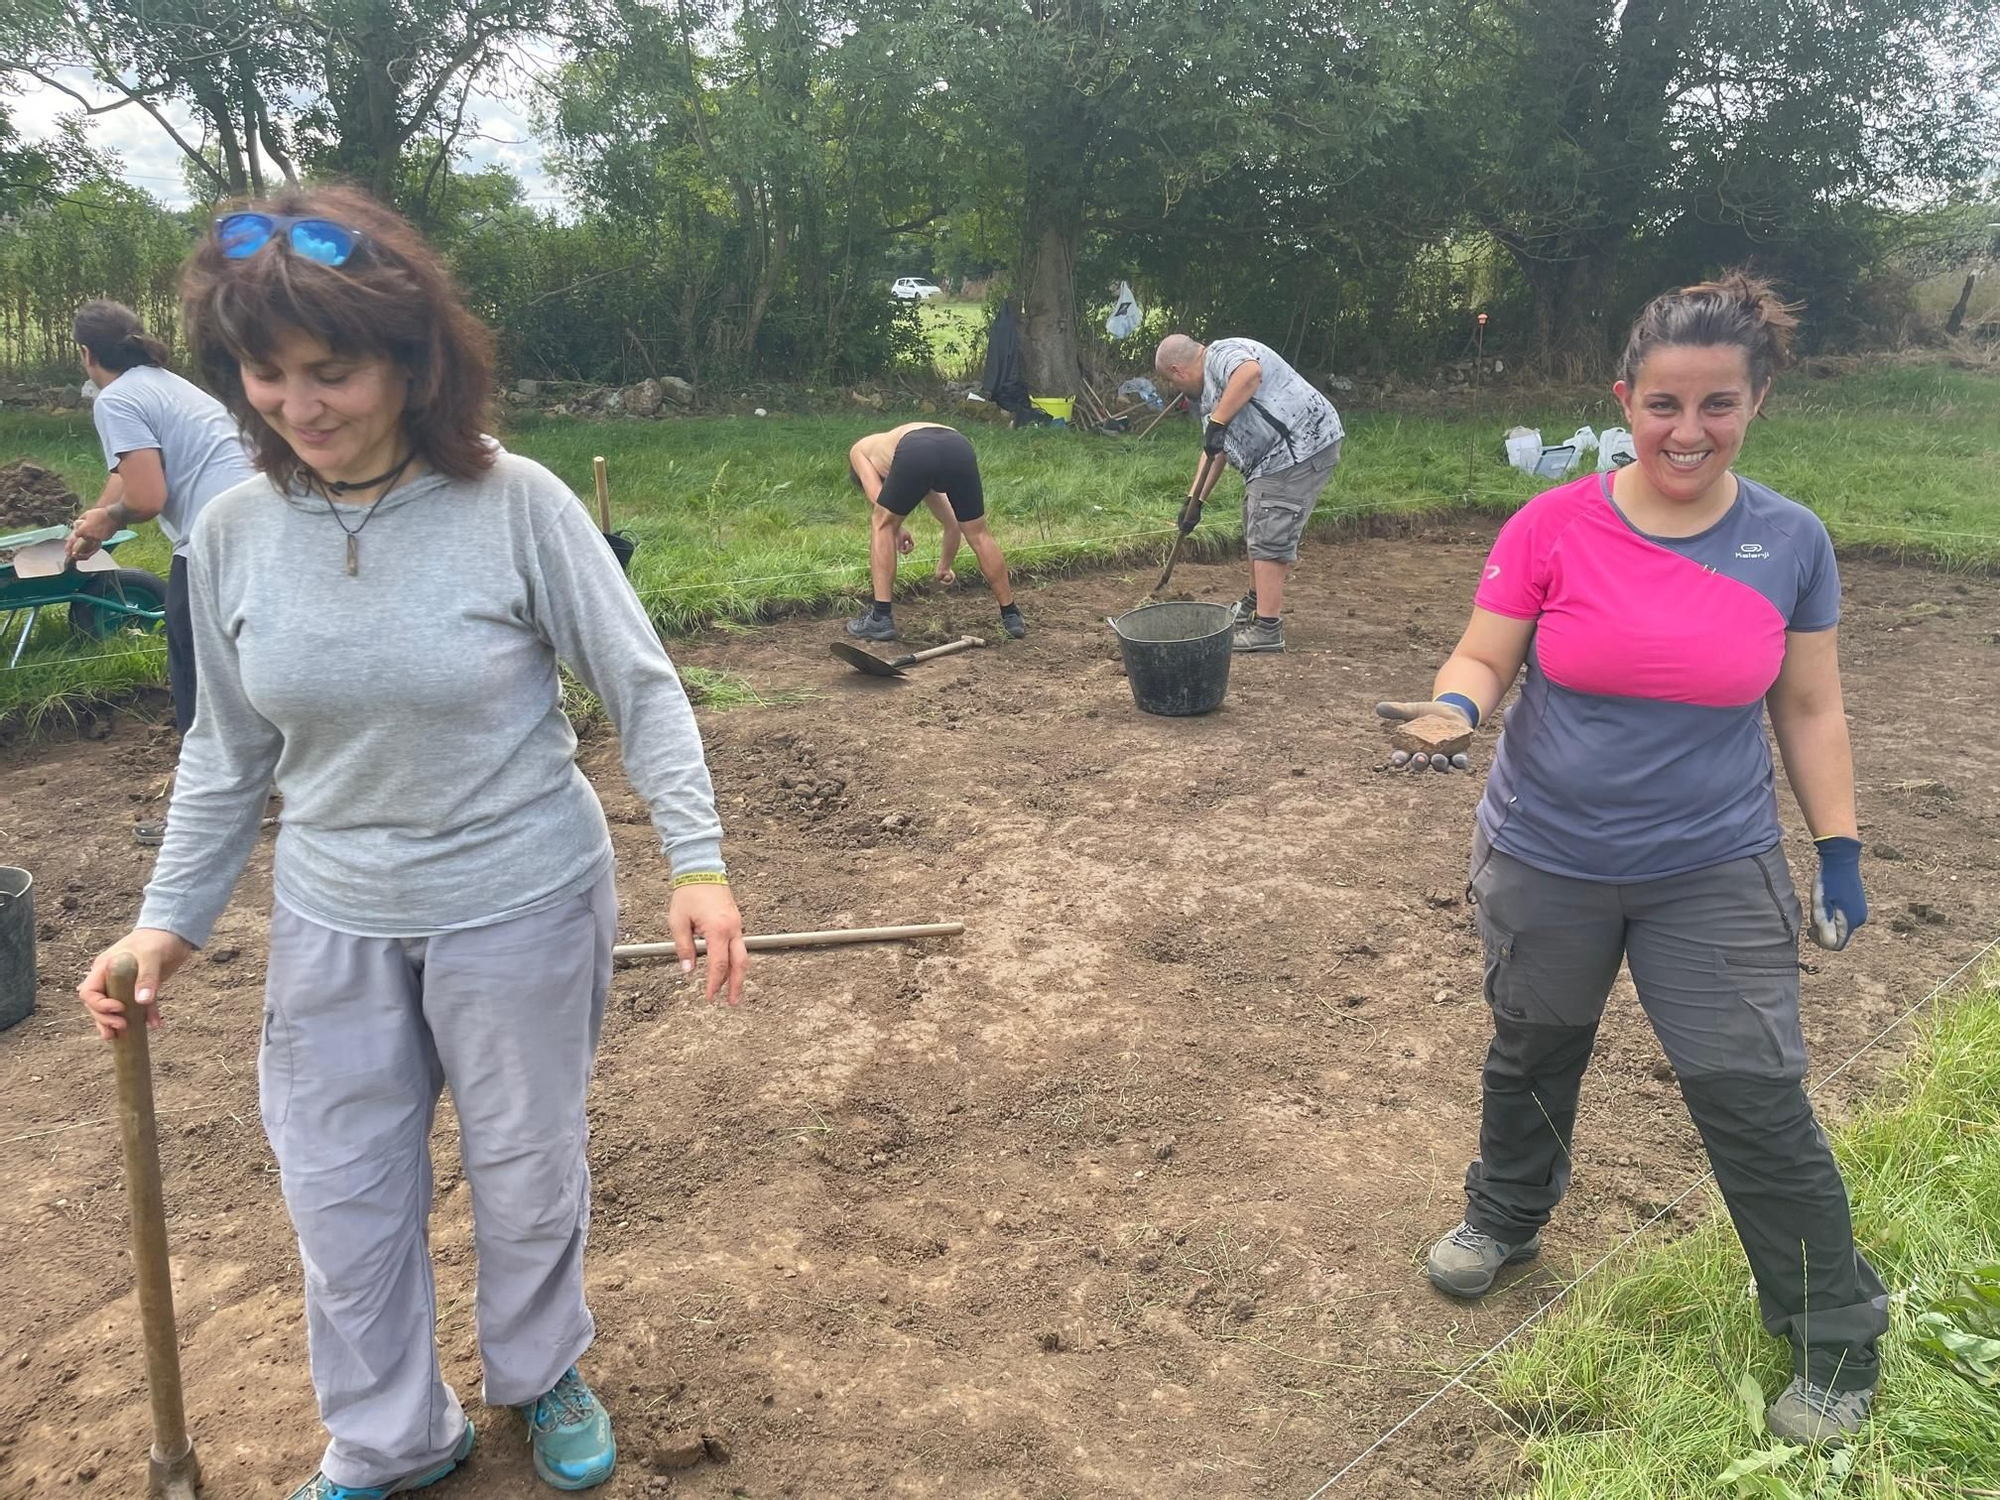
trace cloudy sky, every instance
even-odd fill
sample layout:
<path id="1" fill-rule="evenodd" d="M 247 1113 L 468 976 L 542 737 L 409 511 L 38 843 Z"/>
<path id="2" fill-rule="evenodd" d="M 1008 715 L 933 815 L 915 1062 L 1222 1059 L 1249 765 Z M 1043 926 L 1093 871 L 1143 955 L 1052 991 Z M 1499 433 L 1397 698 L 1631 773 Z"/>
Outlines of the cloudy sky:
<path id="1" fill-rule="evenodd" d="M 146 113 L 130 105 L 92 118 L 89 135 L 96 148 L 117 154 L 125 179 L 174 207 L 188 203 L 179 150 Z M 473 97 L 479 136 L 468 142 L 467 163 L 474 171 L 489 164 L 505 167 L 522 181 L 530 201 L 543 209 L 563 207 L 564 199 L 543 168 L 543 154 L 519 101 L 476 92 Z M 25 90 L 10 94 L 5 102 L 21 135 L 32 142 L 54 134 L 58 118 L 79 109 L 75 101 L 53 88 L 31 83 Z M 67 70 L 60 75 L 65 84 L 98 103 L 114 97 L 80 70 Z M 163 111 L 185 137 L 195 139 L 199 133 L 185 108 L 172 103 Z"/>

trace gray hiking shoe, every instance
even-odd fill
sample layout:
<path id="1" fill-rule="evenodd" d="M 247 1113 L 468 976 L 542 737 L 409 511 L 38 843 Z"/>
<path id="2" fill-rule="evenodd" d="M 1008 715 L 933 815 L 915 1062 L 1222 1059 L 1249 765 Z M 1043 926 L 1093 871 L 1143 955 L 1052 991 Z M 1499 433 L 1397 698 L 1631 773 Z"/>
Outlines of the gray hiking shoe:
<path id="1" fill-rule="evenodd" d="M 165 818 L 136 822 L 133 829 L 134 842 L 142 846 L 155 847 L 163 844 L 166 826 Z"/>
<path id="2" fill-rule="evenodd" d="M 893 618 L 878 618 L 871 612 L 865 612 L 847 623 L 846 628 L 848 635 L 871 641 L 893 641 L 899 638 Z"/>
<path id="3" fill-rule="evenodd" d="M 1257 614 L 1258 597 L 1254 587 L 1242 596 L 1233 606 L 1236 619 L 1240 622 L 1249 622 L 1254 620 Z"/>
<path id="4" fill-rule="evenodd" d="M 1460 1298 L 1478 1297 L 1490 1290 L 1499 1271 L 1505 1266 L 1531 1260 L 1541 1251 L 1539 1233 L 1520 1245 L 1509 1245 L 1463 1222 L 1433 1246 L 1428 1258 L 1428 1278 L 1439 1290 Z"/>
<path id="5" fill-rule="evenodd" d="M 1799 1444 L 1838 1445 L 1861 1428 L 1871 1412 L 1874 1390 L 1839 1391 L 1816 1385 L 1801 1377 L 1795 1377 L 1767 1410 L 1767 1424 L 1773 1437 Z"/>
<path id="6" fill-rule="evenodd" d="M 1236 652 L 1284 652 L 1285 644 L 1281 624 L 1265 625 L 1253 618 L 1249 623 L 1236 629 L 1232 638 L 1232 650 Z"/>

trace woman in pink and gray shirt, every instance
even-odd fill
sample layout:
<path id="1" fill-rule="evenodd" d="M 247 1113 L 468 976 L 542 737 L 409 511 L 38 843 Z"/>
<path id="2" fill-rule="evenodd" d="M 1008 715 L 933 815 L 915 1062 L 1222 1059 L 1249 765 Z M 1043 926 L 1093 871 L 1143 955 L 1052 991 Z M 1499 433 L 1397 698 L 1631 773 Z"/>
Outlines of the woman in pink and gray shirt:
<path id="1" fill-rule="evenodd" d="M 1783 853 L 1765 711 L 1820 858 L 1808 928 L 1820 946 L 1838 950 L 1864 921 L 1852 764 L 1836 654 L 1840 580 L 1827 531 L 1809 510 L 1730 468 L 1788 350 L 1794 317 L 1767 285 L 1739 274 L 1654 299 L 1631 332 L 1616 389 L 1634 437 L 1635 463 L 1541 493 L 1506 523 L 1487 560 L 1468 630 L 1436 678 L 1432 702 L 1379 705 L 1389 719 L 1444 712 L 1478 725 L 1527 667 L 1477 815 L 1471 878 L 1495 1033 L 1485 1067 L 1480 1152 L 1468 1170 L 1466 1219 L 1431 1250 L 1429 1279 L 1451 1295 L 1480 1296 L 1504 1265 L 1530 1259 L 1566 1186 L 1578 1095 L 1609 989 L 1623 963 L 1673 1067 L 1755 1276 L 1765 1328 L 1793 1345 L 1795 1377 L 1769 1410 L 1773 1433 L 1797 1441 L 1839 1439 L 1866 1420 L 1878 1374 L 1876 1342 L 1888 1325 L 1884 1286 L 1855 1245 L 1846 1190 L 1805 1094 L 1797 947 L 1805 921 Z"/>

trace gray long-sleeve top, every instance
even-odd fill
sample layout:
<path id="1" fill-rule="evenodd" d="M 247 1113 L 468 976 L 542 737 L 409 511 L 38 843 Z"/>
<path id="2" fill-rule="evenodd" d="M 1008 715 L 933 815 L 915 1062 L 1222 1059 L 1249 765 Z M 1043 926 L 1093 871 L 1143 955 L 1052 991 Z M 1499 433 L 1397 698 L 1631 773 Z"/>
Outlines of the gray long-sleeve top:
<path id="1" fill-rule="evenodd" d="M 336 518 L 319 495 L 282 494 L 262 475 L 213 499 L 193 529 L 188 579 L 198 679 L 196 720 L 183 746 L 163 844 L 138 922 L 202 944 L 227 903 L 256 838 L 267 789 L 274 781 L 285 802 L 274 862 L 277 896 L 303 916 L 349 934 L 402 938 L 494 923 L 549 905 L 601 876 L 612 860 L 608 828 L 595 793 L 575 763 L 576 737 L 560 706 L 559 660 L 599 696 L 618 729 L 629 779 L 648 804 L 675 873 L 722 870 L 721 832 L 698 730 L 679 680 L 639 602 L 577 498 L 540 464 L 506 453 L 477 481 L 423 476 L 389 493 L 373 514 L 349 505 Z M 355 575 L 346 572 L 347 536 L 365 515 Z"/>

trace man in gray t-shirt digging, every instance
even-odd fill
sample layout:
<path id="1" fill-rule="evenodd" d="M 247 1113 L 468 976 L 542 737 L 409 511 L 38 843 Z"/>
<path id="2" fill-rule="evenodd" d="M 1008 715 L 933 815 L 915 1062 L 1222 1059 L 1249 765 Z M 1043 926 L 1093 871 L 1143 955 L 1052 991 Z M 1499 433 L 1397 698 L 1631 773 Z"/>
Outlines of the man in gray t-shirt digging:
<path id="1" fill-rule="evenodd" d="M 1198 397 L 1205 422 L 1202 461 L 1220 452 L 1245 475 L 1244 536 L 1252 574 L 1252 588 L 1238 604 L 1240 626 L 1232 641 L 1236 651 L 1284 651 L 1281 616 L 1284 587 L 1306 524 L 1340 456 L 1344 430 L 1333 404 L 1272 349 L 1251 339 L 1224 338 L 1206 346 L 1185 335 L 1172 334 L 1162 341 L 1155 356 L 1156 373 L 1175 391 Z M 1185 533 L 1199 518 L 1198 500 L 1185 510 L 1180 523 Z"/>

